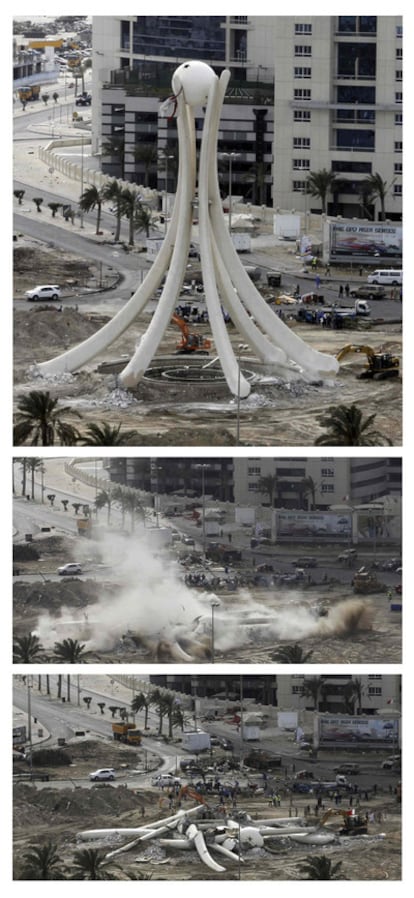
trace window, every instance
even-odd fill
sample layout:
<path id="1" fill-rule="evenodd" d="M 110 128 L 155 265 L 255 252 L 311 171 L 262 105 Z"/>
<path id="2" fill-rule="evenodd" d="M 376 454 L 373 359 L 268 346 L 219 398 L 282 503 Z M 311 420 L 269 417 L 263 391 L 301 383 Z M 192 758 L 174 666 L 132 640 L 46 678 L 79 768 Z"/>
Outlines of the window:
<path id="1" fill-rule="evenodd" d="M 248 485 L 248 491 L 251 492 L 253 491 L 256 492 L 258 491 L 258 483 L 256 482 L 249 482 Z"/>
<path id="2" fill-rule="evenodd" d="M 292 690 L 291 688 L 292 695 L 302 695 L 303 693 L 303 685 L 292 685 Z"/>
<path id="3" fill-rule="evenodd" d="M 402 141 L 395 141 L 394 144 L 394 152 L 398 153 L 402 153 L 403 149 L 403 145 Z"/>
<path id="4" fill-rule="evenodd" d="M 309 89 L 294 89 L 294 99 L 297 100 L 311 100 L 311 90 Z"/>
<path id="5" fill-rule="evenodd" d="M 396 92 L 395 95 L 395 102 L 401 104 L 403 100 L 403 96 L 402 92 Z"/>
<path id="6" fill-rule="evenodd" d="M 382 696 L 382 688 L 380 687 L 368 686 L 368 695 Z"/>
<path id="7" fill-rule="evenodd" d="M 309 79 L 311 78 L 311 68 L 309 67 L 294 67 L 294 78 L 300 79 L 304 78 Z"/>
<path id="8" fill-rule="evenodd" d="M 395 71 L 395 80 L 398 81 L 402 81 L 403 79 L 403 73 L 402 69 L 399 69 Z"/>
<path id="9" fill-rule="evenodd" d="M 312 34 L 312 24 L 304 23 L 295 23 L 295 33 L 296 35 L 303 34 Z"/>
<path id="10" fill-rule="evenodd" d="M 397 47 L 399 48 L 396 48 L 395 58 L 398 60 L 402 60 L 403 58 L 403 48 L 401 47 Z"/>
<path id="11" fill-rule="evenodd" d="M 321 492 L 324 493 L 333 493 L 334 491 L 334 484 L 328 484 L 322 483 L 321 486 Z"/>
<path id="12" fill-rule="evenodd" d="M 310 160 L 308 159 L 293 159 L 292 164 L 293 169 L 298 170 L 302 169 L 309 170 L 310 168 Z"/>
<path id="13" fill-rule="evenodd" d="M 261 468 L 259 467 L 248 466 L 248 475 L 256 475 L 260 476 L 261 474 Z"/>
<path id="14" fill-rule="evenodd" d="M 292 190 L 293 192 L 297 192 L 304 193 L 306 188 L 306 182 L 304 181 L 298 180 L 294 180 L 292 183 Z"/>
<path id="15" fill-rule="evenodd" d="M 296 148 L 310 148 L 311 144 L 311 139 L 308 137 L 293 137 L 293 147 Z"/>
<path id="16" fill-rule="evenodd" d="M 403 170 L 403 164 L 399 162 L 395 163 L 394 164 L 394 173 L 395 175 L 402 174 Z"/>
<path id="17" fill-rule="evenodd" d="M 402 126 L 403 122 L 403 114 L 401 113 L 396 113 L 394 117 L 394 124 L 398 126 Z"/>
<path id="18" fill-rule="evenodd" d="M 403 36 L 403 26 L 401 25 L 397 25 L 396 28 L 396 37 L 398 38 L 402 38 Z"/>
<path id="19" fill-rule="evenodd" d="M 312 55 L 312 47 L 309 45 L 295 45 L 294 52 L 295 57 L 311 57 Z"/>
<path id="20" fill-rule="evenodd" d="M 334 477 L 335 475 L 334 469 L 328 468 L 324 468 L 322 469 L 321 470 L 321 477 Z"/>
<path id="21" fill-rule="evenodd" d="M 395 197 L 399 197 L 402 196 L 402 185 L 400 184 L 395 184 L 393 187 L 393 194 Z"/>
<path id="22" fill-rule="evenodd" d="M 311 111 L 309 110 L 294 110 L 294 121 L 297 122 L 310 122 L 311 120 Z"/>

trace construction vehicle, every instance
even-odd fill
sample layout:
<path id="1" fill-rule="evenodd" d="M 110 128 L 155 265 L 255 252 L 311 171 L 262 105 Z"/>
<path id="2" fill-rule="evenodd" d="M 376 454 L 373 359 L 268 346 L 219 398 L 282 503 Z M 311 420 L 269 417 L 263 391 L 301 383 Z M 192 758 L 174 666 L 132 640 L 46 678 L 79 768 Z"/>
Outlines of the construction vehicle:
<path id="1" fill-rule="evenodd" d="M 76 522 L 77 524 L 77 529 L 78 535 L 87 537 L 91 537 L 92 527 L 92 521 L 90 517 L 86 516 L 87 517 L 78 518 Z"/>
<path id="2" fill-rule="evenodd" d="M 329 808 L 321 819 L 320 824 L 321 828 L 333 816 L 340 816 L 343 820 L 343 826 L 339 831 L 339 835 L 346 835 L 350 836 L 367 834 L 368 830 L 366 818 L 356 813 L 355 809 L 351 808 L 348 810 L 342 810 L 338 808 Z"/>
<path id="3" fill-rule="evenodd" d="M 385 587 L 380 583 L 375 575 L 362 568 L 354 574 L 353 580 L 352 582 L 354 593 L 359 594 L 367 594 L 384 591 Z"/>
<path id="4" fill-rule="evenodd" d="M 40 96 L 40 85 L 33 85 L 20 88 L 18 92 L 18 95 L 21 102 L 25 103 L 25 102 L 38 100 Z"/>
<path id="5" fill-rule="evenodd" d="M 176 350 L 178 354 L 188 354 L 194 352 L 208 355 L 211 347 L 211 341 L 203 336 L 203 335 L 190 332 L 187 322 L 182 318 L 175 314 L 172 317 L 172 321 L 180 328 L 182 335 L 181 342 L 177 344 L 177 348 Z"/>
<path id="6" fill-rule="evenodd" d="M 136 745 L 141 745 L 142 739 L 142 735 L 141 731 L 135 729 L 135 725 L 131 722 L 127 723 L 124 722 L 120 723 L 112 723 L 112 731 L 114 740 L 127 744 Z"/>
<path id="7" fill-rule="evenodd" d="M 400 373 L 400 361 L 397 357 L 388 352 L 376 352 L 371 346 L 348 344 L 337 353 L 336 357 L 339 362 L 350 353 L 365 354 L 367 361 L 365 368 L 358 376 L 359 379 L 373 379 L 380 380 L 392 377 L 399 377 Z"/>
<path id="8" fill-rule="evenodd" d="M 192 798 L 197 801 L 203 804 L 207 805 L 205 798 L 190 785 L 185 785 L 180 788 L 178 795 L 179 800 L 184 796 Z"/>

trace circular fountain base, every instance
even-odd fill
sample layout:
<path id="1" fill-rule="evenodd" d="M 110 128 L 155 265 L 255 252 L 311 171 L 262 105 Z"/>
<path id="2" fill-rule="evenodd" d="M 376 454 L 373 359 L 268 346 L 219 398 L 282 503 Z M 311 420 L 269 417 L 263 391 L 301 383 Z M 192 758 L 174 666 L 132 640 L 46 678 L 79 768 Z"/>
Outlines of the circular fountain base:
<path id="1" fill-rule="evenodd" d="M 166 385 L 197 385 L 197 396 L 204 388 L 206 392 L 214 388 L 214 392 L 218 391 L 224 395 L 229 393 L 228 386 L 218 358 L 203 355 L 191 356 L 178 355 L 155 357 L 151 365 L 146 371 L 142 382 L 150 382 L 154 386 L 158 386 L 165 389 Z M 98 370 L 102 373 L 120 373 L 126 365 L 125 359 L 120 359 L 100 365 Z M 241 371 L 244 378 L 250 382 L 257 376 L 253 370 L 242 367 Z M 139 390 L 139 383 L 133 390 Z"/>

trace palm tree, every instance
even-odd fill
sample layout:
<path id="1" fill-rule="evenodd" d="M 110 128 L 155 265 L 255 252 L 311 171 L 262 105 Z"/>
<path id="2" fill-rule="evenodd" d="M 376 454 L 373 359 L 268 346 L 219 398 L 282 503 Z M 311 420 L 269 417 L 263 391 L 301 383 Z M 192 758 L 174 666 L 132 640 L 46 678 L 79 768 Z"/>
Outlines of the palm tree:
<path id="1" fill-rule="evenodd" d="M 347 878 L 340 873 L 340 869 L 342 865 L 342 860 L 334 864 L 325 854 L 318 857 L 307 856 L 304 861 L 298 865 L 298 869 L 301 874 L 305 874 L 301 878 L 309 880 L 343 880 Z"/>
<path id="2" fill-rule="evenodd" d="M 361 679 L 357 677 L 347 683 L 344 690 L 344 696 L 346 701 L 352 706 L 350 712 L 350 713 L 354 714 L 356 713 L 360 715 L 362 712 L 362 700 L 364 693 L 364 687 Z M 357 704 L 357 710 L 355 713 L 355 704 Z"/>
<path id="3" fill-rule="evenodd" d="M 18 410 L 16 414 L 13 435 L 15 445 L 20 445 L 30 439 L 30 445 L 54 446 L 56 437 L 60 444 L 66 446 L 75 444 L 79 438 L 79 434 L 76 428 L 61 420 L 65 415 L 72 414 L 79 418 L 81 414 L 67 406 L 58 407 L 58 399 L 53 399 L 49 392 L 33 390 L 18 400 Z"/>
<path id="4" fill-rule="evenodd" d="M 269 474 L 270 475 L 264 475 L 260 477 L 257 485 L 257 489 L 259 493 L 263 494 L 267 494 L 269 499 L 269 504 L 273 509 L 274 501 L 274 496 L 276 491 L 277 485 L 277 476 Z"/>
<path id="5" fill-rule="evenodd" d="M 129 225 L 129 238 L 128 242 L 130 246 L 134 246 L 134 220 L 138 196 L 136 190 L 129 188 L 123 188 L 121 196 L 121 202 L 122 214 L 127 218 Z"/>
<path id="6" fill-rule="evenodd" d="M 148 729 L 148 718 L 150 706 L 150 702 L 148 698 L 145 694 L 141 692 L 135 695 L 131 703 L 131 709 L 134 714 L 138 714 L 143 708 L 145 713 L 144 720 L 144 729 Z"/>
<path id="7" fill-rule="evenodd" d="M 280 646 L 272 657 L 272 660 L 278 663 L 295 664 L 301 664 L 308 663 L 311 659 L 313 652 L 312 650 L 305 653 L 301 647 L 296 643 L 293 645 Z"/>
<path id="8" fill-rule="evenodd" d="M 302 690 L 303 697 L 312 697 L 314 704 L 314 711 L 318 710 L 318 707 L 322 692 L 323 691 L 324 681 L 322 677 L 315 677 L 311 678 L 305 679 L 304 678 Z"/>
<path id="9" fill-rule="evenodd" d="M 35 663 L 41 660 L 44 653 L 44 648 L 40 641 L 39 637 L 34 634 L 30 633 L 27 635 L 16 638 L 13 644 L 13 663 Z"/>
<path id="10" fill-rule="evenodd" d="M 313 445 L 320 445 L 329 446 L 333 445 L 342 446 L 370 446 L 393 445 L 392 441 L 379 431 L 371 428 L 376 417 L 375 413 L 364 419 L 361 410 L 353 403 L 350 407 L 343 405 L 329 407 L 327 412 L 317 418 L 318 423 L 322 426 L 327 428 L 327 432 L 318 437 Z"/>
<path id="11" fill-rule="evenodd" d="M 144 510 L 141 502 L 138 496 L 136 491 L 131 489 L 126 489 L 124 495 L 124 500 L 125 510 L 129 512 L 131 516 L 131 532 L 135 531 L 134 530 L 135 518 L 136 513 L 139 512 L 143 520 L 144 518 Z"/>
<path id="12" fill-rule="evenodd" d="M 43 459 L 39 458 L 31 457 L 26 459 L 26 467 L 30 470 L 31 474 L 31 497 L 34 501 L 35 477 L 35 471 L 41 469 L 43 465 Z"/>
<path id="13" fill-rule="evenodd" d="M 72 864 L 76 872 L 70 879 L 91 880 L 99 881 L 116 879 L 117 877 L 111 874 L 111 870 L 119 869 L 119 866 L 110 861 L 106 860 L 106 856 L 107 852 L 99 849 L 82 849 L 75 852 L 73 859 Z"/>
<path id="14" fill-rule="evenodd" d="M 375 198 L 371 186 L 368 182 L 365 180 L 359 183 L 359 190 L 358 194 L 360 202 L 362 217 L 371 220 L 374 218 L 374 211 L 372 203 Z"/>
<path id="15" fill-rule="evenodd" d="M 61 858 L 57 850 L 57 845 L 50 841 L 44 845 L 39 846 L 35 845 L 30 846 L 23 856 L 24 864 L 21 874 L 16 878 L 30 880 L 62 880 L 66 878 L 64 874 L 65 867 L 62 864 Z"/>
<path id="16" fill-rule="evenodd" d="M 126 430 L 121 433 L 121 424 L 113 426 L 105 422 L 100 425 L 93 423 L 89 424 L 86 429 L 86 435 L 82 439 L 82 445 L 87 446 L 118 446 L 135 444 L 134 442 L 138 436 L 137 430 Z"/>
<path id="17" fill-rule="evenodd" d="M 115 242 L 118 242 L 120 238 L 122 211 L 121 199 L 122 193 L 122 188 L 116 178 L 114 178 L 102 187 L 102 199 L 115 203 L 116 215 L 116 228 L 114 238 Z"/>
<path id="18" fill-rule="evenodd" d="M 79 205 L 81 210 L 87 213 L 92 210 L 97 209 L 96 230 L 96 234 L 99 234 L 101 218 L 103 198 L 102 191 L 93 185 L 89 185 L 81 195 Z"/>
<path id="19" fill-rule="evenodd" d="M 123 177 L 125 156 L 125 140 L 123 132 L 119 137 L 115 136 L 103 142 L 101 148 L 102 156 L 115 157 L 119 165 L 119 177 Z"/>
<path id="20" fill-rule="evenodd" d="M 158 733 L 160 736 L 162 733 L 164 715 L 168 713 L 168 705 L 166 701 L 166 694 L 162 690 L 158 689 L 154 689 L 150 694 L 149 699 L 149 704 L 155 708 L 159 716 L 159 720 Z"/>
<path id="21" fill-rule="evenodd" d="M 135 161 L 144 163 L 144 186 L 148 188 L 150 177 L 151 169 L 157 166 L 156 165 L 158 156 L 157 153 L 157 146 L 155 143 L 149 144 L 142 143 L 134 148 L 134 157 Z"/>
<path id="22" fill-rule="evenodd" d="M 301 501 L 310 494 L 311 497 L 311 510 L 314 510 L 315 504 L 316 484 L 312 477 L 308 475 L 298 484 L 301 496 Z"/>
<path id="23" fill-rule="evenodd" d="M 266 179 L 270 172 L 270 168 L 268 163 L 262 161 L 258 161 L 246 172 L 241 176 L 240 181 L 251 184 L 249 191 L 247 191 L 246 196 L 250 194 L 253 205 L 266 205 L 266 188 L 267 186 Z"/>
<path id="24" fill-rule="evenodd" d="M 315 172 L 311 171 L 307 179 L 307 188 L 311 195 L 319 198 L 322 203 L 322 213 L 325 214 L 327 210 L 327 197 L 328 193 L 332 188 L 336 179 L 336 175 L 326 169 L 322 169 Z"/>
<path id="25" fill-rule="evenodd" d="M 110 491 L 102 490 L 97 494 L 95 501 L 95 506 L 97 510 L 107 506 L 107 521 L 109 525 L 110 520 L 112 500 L 112 494 Z"/>
<path id="26" fill-rule="evenodd" d="M 366 180 L 367 185 L 369 185 L 371 193 L 371 198 L 374 199 L 378 198 L 380 201 L 381 212 L 380 210 L 379 220 L 385 221 L 386 217 L 385 204 L 385 199 L 387 194 L 395 182 L 396 178 L 393 179 L 388 187 L 387 182 L 382 178 L 380 174 L 376 172 L 376 173 L 369 175 Z"/>
<path id="27" fill-rule="evenodd" d="M 54 647 L 54 655 L 57 661 L 63 663 L 71 663 L 84 662 L 85 658 L 88 653 L 84 651 L 86 644 L 82 644 L 75 639 L 67 638 L 60 642 L 55 642 Z"/>
<path id="28" fill-rule="evenodd" d="M 144 230 L 146 237 L 149 237 L 151 224 L 153 217 L 151 209 L 147 206 L 140 202 L 138 202 L 135 207 L 134 222 L 134 228 L 139 232 Z"/>

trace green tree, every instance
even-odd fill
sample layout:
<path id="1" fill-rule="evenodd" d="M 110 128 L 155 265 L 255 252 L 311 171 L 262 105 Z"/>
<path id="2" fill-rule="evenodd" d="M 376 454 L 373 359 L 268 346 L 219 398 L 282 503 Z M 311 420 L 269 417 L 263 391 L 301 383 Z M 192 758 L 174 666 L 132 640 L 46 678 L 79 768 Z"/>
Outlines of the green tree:
<path id="1" fill-rule="evenodd" d="M 156 170 L 157 160 L 158 156 L 157 151 L 157 144 L 155 143 L 147 144 L 139 143 L 134 150 L 134 160 L 144 164 L 144 186 L 147 187 L 149 186 L 151 171 Z"/>
<path id="2" fill-rule="evenodd" d="M 50 95 L 46 93 L 41 95 L 43 96 L 41 97 L 45 105 L 46 106 L 50 98 Z"/>
<path id="3" fill-rule="evenodd" d="M 342 861 L 334 863 L 325 855 L 318 856 L 307 856 L 304 861 L 298 865 L 298 871 L 302 874 L 301 878 L 309 880 L 343 880 L 347 878 L 340 873 Z"/>
<path id="4" fill-rule="evenodd" d="M 103 881 L 104 880 L 112 880 L 117 878 L 113 873 L 114 869 L 119 869 L 118 865 L 106 859 L 107 852 L 99 849 L 82 849 L 75 852 L 72 863 L 72 865 L 75 871 L 71 878 L 72 879 Z"/>
<path id="5" fill-rule="evenodd" d="M 164 718 L 168 711 L 169 706 L 166 700 L 166 693 L 159 689 L 154 689 L 150 694 L 149 699 L 150 705 L 155 708 L 159 718 L 158 730 L 158 734 L 162 736 L 163 722 Z"/>
<path id="6" fill-rule="evenodd" d="M 364 693 L 364 686 L 361 679 L 357 677 L 355 677 L 346 684 L 344 691 L 344 697 L 346 702 L 350 707 L 349 713 L 354 714 L 356 713 L 360 715 L 362 712 L 362 700 Z M 357 709 L 355 712 L 355 704 Z"/>
<path id="7" fill-rule="evenodd" d="M 144 231 L 146 236 L 149 237 L 153 216 L 151 209 L 146 205 L 141 202 L 138 202 L 135 207 L 134 222 L 134 227 L 137 232 Z"/>
<path id="8" fill-rule="evenodd" d="M 148 718 L 150 706 L 150 703 L 147 696 L 142 692 L 135 695 L 131 703 L 131 709 L 134 714 L 138 714 L 140 711 L 144 710 L 144 729 L 148 729 Z"/>
<path id="9" fill-rule="evenodd" d="M 53 399 L 49 392 L 33 390 L 26 396 L 19 397 L 13 436 L 15 445 L 20 445 L 29 441 L 30 445 L 52 446 L 56 444 L 56 438 L 61 445 L 67 446 L 75 444 L 78 440 L 79 434 L 75 427 L 66 423 L 63 419 L 66 415 L 71 414 L 81 418 L 80 414 L 69 407 L 63 406 L 59 407 L 58 399 Z"/>
<path id="10" fill-rule="evenodd" d="M 41 661 L 44 655 L 44 648 L 40 641 L 39 637 L 34 634 L 30 633 L 20 637 L 16 637 L 13 644 L 13 663 L 23 663 L 27 664 L 34 663 Z"/>
<path id="11" fill-rule="evenodd" d="M 120 238 L 121 223 L 122 217 L 122 205 L 121 200 L 122 192 L 122 188 L 117 179 L 115 178 L 106 183 L 102 189 L 102 196 L 104 200 L 114 203 L 115 207 L 116 222 L 116 226 L 114 238 L 115 242 L 118 242 Z"/>
<path id="12" fill-rule="evenodd" d="M 274 499 L 277 487 L 278 477 L 275 475 L 268 474 L 270 475 L 264 475 L 260 477 L 257 485 L 257 489 L 259 493 L 264 494 L 268 496 L 269 502 L 270 507 L 274 508 Z"/>
<path id="13" fill-rule="evenodd" d="M 241 176 L 240 180 L 251 185 L 250 189 L 247 192 L 246 196 L 251 195 L 251 202 L 255 205 L 266 205 L 267 178 L 270 173 L 270 167 L 268 163 L 262 161 L 258 161 L 246 172 Z"/>
<path id="14" fill-rule="evenodd" d="M 52 218 L 55 218 L 58 211 L 62 204 L 60 203 L 55 202 L 52 202 L 48 203 L 48 209 L 49 207 L 52 213 Z"/>
<path id="15" fill-rule="evenodd" d="M 22 880 L 62 880 L 66 878 L 65 873 L 65 869 L 55 843 L 50 841 L 43 845 L 31 845 L 23 855 L 23 867 L 16 879 Z"/>
<path id="16" fill-rule="evenodd" d="M 362 411 L 353 403 L 350 407 L 343 405 L 329 407 L 327 412 L 317 418 L 318 423 L 327 430 L 316 439 L 314 445 L 333 446 L 370 446 L 393 445 L 392 441 L 380 432 L 372 428 L 376 415 L 374 414 L 364 418 Z"/>
<path id="17" fill-rule="evenodd" d="M 123 134 L 118 137 L 113 137 L 102 142 L 101 151 L 102 156 L 107 157 L 114 158 L 119 165 L 119 177 L 123 178 L 125 157 L 125 141 Z"/>
<path id="18" fill-rule="evenodd" d="M 110 521 L 112 501 L 112 495 L 111 491 L 101 490 L 97 495 L 95 501 L 95 506 L 97 510 L 99 510 L 107 505 L 107 519 L 108 525 Z"/>
<path id="19" fill-rule="evenodd" d="M 314 172 L 311 171 L 307 179 L 307 188 L 311 195 L 320 199 L 322 204 L 322 213 L 326 214 L 327 208 L 327 198 L 328 194 L 332 189 L 336 179 L 336 175 L 326 169 L 322 169 Z"/>
<path id="20" fill-rule="evenodd" d="M 314 708 L 317 712 L 321 697 L 323 692 L 324 682 L 323 677 L 313 677 L 311 678 L 305 678 L 303 682 L 302 692 L 303 696 L 312 698 L 314 704 Z"/>
<path id="21" fill-rule="evenodd" d="M 56 104 L 59 98 L 59 94 L 55 91 L 52 96 L 55 103 Z"/>
<path id="22" fill-rule="evenodd" d="M 138 200 L 138 195 L 136 190 L 128 187 L 122 190 L 121 199 L 122 215 L 127 218 L 129 227 L 129 237 L 128 242 L 130 246 L 134 246 L 134 223 L 136 208 Z"/>
<path id="23" fill-rule="evenodd" d="M 300 664 L 309 663 L 313 654 L 312 650 L 308 652 L 304 652 L 302 648 L 296 643 L 292 645 L 280 646 L 272 656 L 272 660 L 278 663 L 289 664 Z"/>
<path id="24" fill-rule="evenodd" d="M 301 503 L 303 499 L 310 495 L 311 497 L 311 510 L 314 510 L 315 506 L 316 488 L 316 484 L 313 478 L 309 474 L 298 484 L 301 496 Z"/>
<path id="25" fill-rule="evenodd" d="M 26 465 L 29 470 L 31 474 L 31 497 L 33 501 L 35 497 L 34 493 L 35 491 L 35 474 L 36 470 L 40 470 L 43 465 L 43 459 L 39 458 L 31 457 L 26 459 Z"/>
<path id="26" fill-rule="evenodd" d="M 380 202 L 380 210 L 379 220 L 384 221 L 386 220 L 385 202 L 387 194 L 395 182 L 396 178 L 394 177 L 389 186 L 386 180 L 383 179 L 380 174 L 376 172 L 376 173 L 369 175 L 366 180 L 366 183 L 370 189 L 371 198 L 374 200 L 378 198 Z"/>
<path id="27" fill-rule="evenodd" d="M 79 662 L 84 663 L 88 652 L 85 652 L 85 644 L 81 644 L 77 639 L 67 638 L 60 642 L 55 642 L 53 652 L 55 659 L 60 663 L 75 663 Z"/>
<path id="28" fill-rule="evenodd" d="M 99 234 L 100 228 L 103 199 L 102 191 L 93 185 L 89 185 L 81 195 L 79 204 L 81 211 L 88 213 L 96 208 L 97 209 L 96 228 L 96 234 Z"/>
<path id="29" fill-rule="evenodd" d="M 86 434 L 83 436 L 81 444 L 85 446 L 114 446 L 133 445 L 138 436 L 137 430 L 126 430 L 121 433 L 121 424 L 113 426 L 105 422 L 100 425 L 93 423 L 89 424 L 86 429 Z"/>
<path id="30" fill-rule="evenodd" d="M 37 198 L 33 198 L 33 201 L 36 206 L 36 209 L 39 214 L 42 210 L 41 209 L 41 207 L 43 203 L 43 198 L 41 197 L 35 197 Z"/>
<path id="31" fill-rule="evenodd" d="M 25 193 L 25 190 L 17 190 L 17 189 L 13 191 L 13 193 L 17 200 L 19 205 L 22 205 L 23 198 Z"/>

